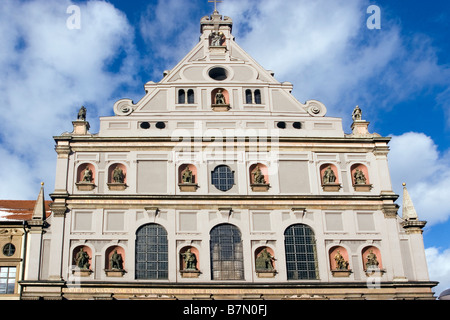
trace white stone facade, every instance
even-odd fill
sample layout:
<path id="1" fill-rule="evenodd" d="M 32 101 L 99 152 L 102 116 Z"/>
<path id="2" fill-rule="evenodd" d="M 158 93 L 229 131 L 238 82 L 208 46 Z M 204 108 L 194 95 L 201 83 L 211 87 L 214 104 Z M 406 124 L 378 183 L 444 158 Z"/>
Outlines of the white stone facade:
<path id="1" fill-rule="evenodd" d="M 115 116 L 100 118 L 100 132 L 91 134 L 86 120 L 74 120 L 74 131 L 55 137 L 57 162 L 53 212 L 42 240 L 40 279 L 46 279 L 45 286 L 30 276 L 24 283 L 24 297 L 102 298 L 134 298 L 142 296 L 181 298 L 201 296 L 210 297 L 258 297 L 278 299 L 306 295 L 327 298 L 361 297 L 406 298 L 433 298 L 424 257 L 420 226 L 404 228 L 403 219 L 397 215 L 396 195 L 392 191 L 387 161 L 389 139 L 367 132 L 368 122 L 356 118 L 350 134 L 345 135 L 340 118 L 326 117 L 326 106 L 314 99 L 301 104 L 290 94 L 293 85 L 276 81 L 271 71 L 265 70 L 237 45 L 231 33 L 232 19 L 215 14 L 201 19 L 201 40 L 159 83 L 145 83 L 145 96 L 136 103 L 124 98 L 114 105 Z M 211 230 L 223 224 L 232 225 L 240 231 L 241 278 L 216 280 L 213 276 Z M 137 231 L 149 224 L 162 226 L 166 233 L 166 277 L 143 279 L 137 276 Z M 315 277 L 293 279 L 289 274 L 285 232 L 290 226 L 307 225 L 313 233 Z M 257 254 L 266 247 L 275 258 L 273 265 L 276 272 L 258 273 L 255 266 Z M 74 257 L 82 246 L 91 258 L 89 271 L 81 276 L 74 272 Z M 186 277 L 181 254 L 189 247 L 196 253 L 198 273 Z M 114 248 L 123 255 L 123 273 L 108 274 L 109 256 Z M 367 272 L 365 264 L 369 250 L 375 250 L 380 266 L 376 273 Z M 334 257 L 337 249 L 341 250 L 348 265 L 348 272 L 336 272 Z M 217 166 L 227 166 L 232 179 L 214 183 Z M 193 173 L 194 179 L 187 191 L 183 187 L 181 176 L 187 165 Z M 114 185 L 111 174 L 118 165 L 126 175 L 124 183 Z M 323 185 L 323 172 L 329 166 L 337 177 L 332 185 Z M 261 167 L 266 186 L 255 185 L 252 175 L 256 166 Z M 210 46 L 210 34 L 222 31 L 223 41 L 219 46 Z M 356 168 L 364 173 L 366 184 L 355 184 L 354 176 Z M 93 175 L 92 183 L 83 183 L 83 171 L 88 167 Z M 217 105 L 214 98 L 219 88 L 224 94 L 226 103 Z"/>

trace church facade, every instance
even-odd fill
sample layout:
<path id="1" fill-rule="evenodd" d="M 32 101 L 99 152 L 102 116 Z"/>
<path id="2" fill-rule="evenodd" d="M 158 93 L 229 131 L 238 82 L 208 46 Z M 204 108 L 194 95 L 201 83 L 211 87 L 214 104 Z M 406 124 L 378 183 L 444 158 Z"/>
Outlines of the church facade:
<path id="1" fill-rule="evenodd" d="M 341 118 L 327 117 L 325 104 L 315 100 L 299 103 L 291 93 L 292 83 L 278 81 L 239 46 L 232 35 L 232 20 L 215 12 L 200 20 L 201 34 L 199 43 L 158 83 L 151 81 L 145 84 L 145 96 L 136 103 L 128 99 L 119 100 L 113 106 L 115 115 L 100 118 L 100 131 L 95 134 L 90 133 L 85 108 L 81 109 L 72 131 L 55 136 L 57 159 L 55 189 L 52 193 L 51 216 L 34 216 L 24 279 L 21 283 L 22 299 L 433 299 L 432 288 L 436 283 L 429 280 L 422 237 L 423 221 L 419 221 L 411 205 L 407 214 L 398 215 L 397 195 L 392 191 L 387 160 L 389 138 L 370 132 L 359 108 L 355 108 L 351 133 L 344 133 Z"/>

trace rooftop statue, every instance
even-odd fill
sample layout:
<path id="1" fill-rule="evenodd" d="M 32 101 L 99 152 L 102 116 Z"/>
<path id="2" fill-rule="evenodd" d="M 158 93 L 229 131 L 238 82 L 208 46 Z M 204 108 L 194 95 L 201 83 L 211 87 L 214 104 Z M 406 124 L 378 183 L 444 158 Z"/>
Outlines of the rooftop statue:
<path id="1" fill-rule="evenodd" d="M 354 110 L 353 111 L 352 116 L 353 120 L 361 120 L 362 118 L 362 112 L 360 108 L 358 107 L 360 106 L 356 106 Z"/>
<path id="2" fill-rule="evenodd" d="M 82 106 L 79 111 L 77 117 L 78 121 L 79 120 L 85 121 L 86 119 L 86 108 L 83 106 Z"/>

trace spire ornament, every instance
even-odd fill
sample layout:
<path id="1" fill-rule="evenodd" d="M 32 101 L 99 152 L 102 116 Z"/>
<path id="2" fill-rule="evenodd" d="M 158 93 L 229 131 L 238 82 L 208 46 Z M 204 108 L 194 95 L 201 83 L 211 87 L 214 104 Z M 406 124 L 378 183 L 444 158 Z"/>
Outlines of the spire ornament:
<path id="1" fill-rule="evenodd" d="M 209 3 L 214 3 L 214 12 L 212 13 L 217 14 L 218 14 L 217 8 L 217 4 L 218 2 L 220 3 L 224 2 L 221 0 L 208 0 Z"/>

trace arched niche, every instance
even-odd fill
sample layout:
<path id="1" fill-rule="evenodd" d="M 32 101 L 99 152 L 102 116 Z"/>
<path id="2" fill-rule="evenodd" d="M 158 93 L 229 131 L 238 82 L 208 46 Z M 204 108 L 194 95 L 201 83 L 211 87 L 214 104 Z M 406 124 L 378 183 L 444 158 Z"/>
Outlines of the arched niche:
<path id="1" fill-rule="evenodd" d="M 114 277 L 122 277 L 125 272 L 125 249 L 120 246 L 114 245 L 116 246 L 111 246 L 106 249 L 105 254 L 105 271 L 107 276 Z"/>
<path id="2" fill-rule="evenodd" d="M 91 262 L 92 264 L 92 251 L 90 247 L 85 245 L 79 245 L 74 248 L 72 252 L 72 264 L 74 267 L 72 270 L 75 276 L 80 276 L 84 277 L 88 276 L 93 272 Z"/>
<path id="3" fill-rule="evenodd" d="M 197 175 L 197 169 L 195 165 L 191 164 L 183 164 L 178 167 L 178 184 L 181 192 L 194 192 L 196 191 L 198 187 L 197 180 L 198 176 Z"/>
<path id="4" fill-rule="evenodd" d="M 252 191 L 259 192 L 267 191 L 269 188 L 269 179 L 268 170 L 267 166 L 261 163 L 253 163 L 249 168 L 250 186 L 251 184 Z"/>
<path id="5" fill-rule="evenodd" d="M 211 91 L 211 105 L 214 111 L 228 111 L 230 108 L 230 96 L 227 90 L 223 88 L 217 88 Z"/>
<path id="6" fill-rule="evenodd" d="M 329 254 L 330 268 L 334 277 L 348 277 L 351 272 L 349 261 L 349 256 L 347 251 L 345 247 L 339 246 L 335 246 L 329 249 Z"/>
<path id="7" fill-rule="evenodd" d="M 370 184 L 368 168 L 363 164 L 357 163 L 352 165 L 350 170 L 351 174 L 352 184 L 356 192 L 357 191 L 370 191 L 372 187 L 372 185 Z"/>
<path id="8" fill-rule="evenodd" d="M 339 179 L 338 169 L 334 164 L 330 163 L 325 163 L 320 166 L 320 174 L 321 184 L 324 191 L 339 191 L 341 187 Z"/>
<path id="9" fill-rule="evenodd" d="M 78 190 L 83 191 L 89 191 L 94 189 L 95 188 L 95 184 L 96 170 L 94 164 L 90 163 L 82 163 L 77 167 L 76 184 Z"/>
<path id="10" fill-rule="evenodd" d="M 185 246 L 179 251 L 180 255 L 180 262 L 179 269 L 181 274 L 183 278 L 195 278 L 199 276 L 200 272 L 200 256 L 199 251 L 196 247 L 192 246 Z"/>
<path id="11" fill-rule="evenodd" d="M 127 168 L 124 164 L 120 163 L 112 163 L 108 168 L 108 186 L 109 190 L 113 190 L 115 191 L 119 190 L 123 190 L 126 188 L 127 176 Z"/>
<path id="12" fill-rule="evenodd" d="M 369 274 L 373 272 L 384 272 L 383 267 L 382 261 L 381 252 L 379 248 L 375 246 L 368 246 L 364 248 L 363 247 L 361 254 L 363 262 L 363 267 L 366 272 L 366 274 Z"/>
<path id="13" fill-rule="evenodd" d="M 273 249 L 267 246 L 261 246 L 256 249 L 254 253 L 255 269 L 257 276 L 261 278 L 269 278 L 274 277 L 276 273 L 275 258 L 275 254 Z"/>

